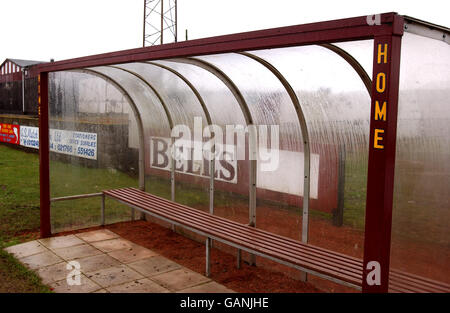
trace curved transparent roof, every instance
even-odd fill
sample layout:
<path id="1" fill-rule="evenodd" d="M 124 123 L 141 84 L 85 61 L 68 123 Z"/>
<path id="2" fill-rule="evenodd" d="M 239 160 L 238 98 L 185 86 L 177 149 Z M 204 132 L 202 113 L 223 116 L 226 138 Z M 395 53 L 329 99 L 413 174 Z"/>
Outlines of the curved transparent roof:
<path id="1" fill-rule="evenodd" d="M 306 195 L 305 199 L 318 199 L 318 185 L 333 186 L 337 176 L 336 167 L 341 147 L 351 151 L 356 160 L 367 161 L 369 131 L 370 99 L 368 87 L 371 83 L 368 73 L 373 52 L 373 40 L 353 43 L 342 43 L 338 45 L 306 46 L 200 56 L 79 69 L 87 76 L 92 75 L 102 78 L 116 86 L 125 94 L 135 114 L 141 150 L 144 150 L 145 166 L 147 170 L 149 155 L 155 158 L 158 153 L 152 143 L 152 137 L 170 138 L 172 129 L 179 124 L 193 132 L 195 118 L 202 118 L 202 130 L 209 124 L 224 126 L 267 126 L 272 136 L 272 125 L 279 129 L 279 147 L 273 147 L 258 135 L 258 145 L 282 150 L 277 168 L 270 173 L 263 170 L 259 161 L 256 170 L 257 187 L 299 196 Z M 298 173 L 298 181 L 284 181 L 280 179 L 290 172 Z M 250 167 L 239 161 L 236 165 L 241 173 L 251 173 Z M 249 144 L 250 135 L 246 133 L 245 158 L 250 156 Z M 198 165 L 203 177 L 211 175 L 206 165 Z M 220 163 L 215 164 L 222 176 L 230 173 Z M 327 175 L 321 175 L 325 181 L 318 181 L 319 162 L 321 170 L 327 171 Z M 248 174 L 241 174 L 244 181 L 248 181 Z M 310 180 L 309 172 L 317 181 Z M 242 142 L 236 142 L 238 150 Z"/>
<path id="2" fill-rule="evenodd" d="M 169 137 L 174 125 L 185 125 L 193 132 L 195 117 L 200 117 L 204 127 L 211 123 L 221 127 L 228 125 L 276 125 L 279 129 L 279 150 L 306 152 L 309 160 L 309 151 L 322 156 L 322 161 L 331 162 L 328 168 L 332 168 L 341 145 L 353 151 L 359 151 L 361 160 L 366 160 L 370 110 L 370 97 L 368 92 L 370 63 L 373 51 L 371 40 L 333 45 L 306 46 L 264 50 L 247 53 L 231 53 L 97 67 L 82 70 L 86 73 L 99 76 L 116 84 L 128 95 L 141 119 L 145 145 L 149 142 L 151 136 Z M 296 160 L 294 171 L 300 171 L 301 166 L 309 167 L 306 161 Z M 290 166 L 281 162 L 279 171 L 289 171 Z M 334 179 L 333 174 L 329 174 L 330 180 Z M 312 167 L 319 165 L 313 162 Z"/>
<path id="3" fill-rule="evenodd" d="M 312 142 L 318 141 L 323 143 L 347 140 L 343 138 L 337 138 L 328 130 L 335 129 L 336 123 L 343 123 L 343 119 L 338 117 L 346 115 L 346 122 L 359 129 L 351 134 L 354 138 L 347 141 L 350 146 L 367 140 L 369 97 L 365 90 L 364 83 L 355 70 L 344 58 L 326 47 L 314 46 L 275 49 L 252 52 L 253 58 L 248 55 L 235 53 L 212 55 L 189 58 L 97 67 L 84 70 L 85 73 L 99 76 L 113 81 L 122 87 L 136 105 L 147 133 L 160 136 L 168 134 L 174 125 L 183 124 L 193 129 L 194 117 L 201 117 L 205 126 L 211 123 L 223 126 L 231 124 L 280 125 L 280 148 L 295 151 L 304 150 L 300 144 L 303 140 L 302 131 L 297 111 L 290 96 L 280 80 L 256 58 L 260 58 L 271 64 L 294 89 L 312 136 Z M 353 43 L 341 43 L 335 46 L 342 50 L 346 49 L 362 60 L 361 69 L 370 70 L 371 48 L 371 40 Z M 331 93 L 335 98 L 328 98 Z M 339 105 L 345 102 L 345 106 Z"/>

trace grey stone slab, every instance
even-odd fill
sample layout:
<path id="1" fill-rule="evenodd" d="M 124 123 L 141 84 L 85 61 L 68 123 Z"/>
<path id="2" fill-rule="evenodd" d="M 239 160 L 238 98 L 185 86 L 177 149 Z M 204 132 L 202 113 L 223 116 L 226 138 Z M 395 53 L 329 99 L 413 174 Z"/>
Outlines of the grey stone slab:
<path id="1" fill-rule="evenodd" d="M 55 249 L 53 250 L 55 254 L 68 261 L 77 259 L 89 256 L 97 255 L 102 253 L 101 251 L 95 248 L 88 244 L 84 243 L 84 244 L 76 246 L 65 248 Z"/>
<path id="2" fill-rule="evenodd" d="M 118 250 L 128 249 L 133 247 L 133 243 L 130 242 L 121 238 L 120 238 L 108 240 L 103 241 L 93 242 L 92 245 L 98 249 L 104 252 L 110 252 Z"/>
<path id="3" fill-rule="evenodd" d="M 58 263 L 65 261 L 59 257 L 52 252 L 51 251 L 47 251 L 29 256 L 19 259 L 22 263 L 31 269 L 36 269 L 52 265 Z"/>
<path id="4" fill-rule="evenodd" d="M 104 269 L 93 272 L 86 273 L 87 277 L 91 279 L 95 282 L 103 287 L 108 287 L 125 283 L 144 278 L 142 275 L 131 269 L 125 265 L 121 265 L 121 266 Z"/>
<path id="5" fill-rule="evenodd" d="M 66 262 L 63 262 L 40 268 L 37 270 L 37 274 L 41 277 L 43 284 L 47 284 L 65 279 L 67 278 L 67 276 L 70 272 L 71 271 L 67 269 L 67 264 Z"/>
<path id="6" fill-rule="evenodd" d="M 85 243 L 82 240 L 78 238 L 74 235 L 66 235 L 68 236 L 53 237 L 41 239 L 39 239 L 39 242 L 43 244 L 45 246 L 50 249 L 54 249 L 65 248 L 83 244 Z"/>
<path id="7" fill-rule="evenodd" d="M 20 244 L 6 248 L 7 249 L 4 250 L 13 255 L 17 258 L 21 258 L 40 253 L 48 251 L 48 249 L 38 241 L 36 240 Z"/>
<path id="8" fill-rule="evenodd" d="M 216 282 L 212 281 L 203 284 L 192 287 L 191 287 L 178 291 L 178 293 L 234 293 L 234 291 Z"/>
<path id="9" fill-rule="evenodd" d="M 157 255 L 156 253 L 148 249 L 138 245 L 133 245 L 133 247 L 124 249 L 122 250 L 118 250 L 108 253 L 110 256 L 118 260 L 123 263 L 130 263 Z"/>
<path id="10" fill-rule="evenodd" d="M 123 284 L 107 288 L 108 291 L 112 293 L 167 293 L 171 291 L 161 286 L 147 278 L 144 279 L 133 281 Z"/>
<path id="11" fill-rule="evenodd" d="M 81 284 L 79 285 L 70 285 L 67 283 L 67 279 L 52 283 L 49 285 L 53 290 L 54 292 L 59 293 L 89 293 L 102 289 L 99 285 L 94 282 L 83 275 L 81 275 Z"/>
<path id="12" fill-rule="evenodd" d="M 103 253 L 102 254 L 78 259 L 77 260 L 80 264 L 80 271 L 84 273 L 86 273 L 108 268 L 113 267 L 120 266 L 121 264 L 119 261 Z"/>
<path id="13" fill-rule="evenodd" d="M 108 240 L 117 238 L 121 237 L 119 235 L 107 229 L 100 229 L 102 230 L 98 230 L 80 233 L 76 234 L 77 237 L 85 241 L 90 243 L 92 242 Z"/>
<path id="14" fill-rule="evenodd" d="M 43 283 L 48 284 L 56 292 L 108 293 L 106 292 L 123 293 L 131 292 L 136 293 L 182 292 L 187 293 L 228 293 L 233 291 L 219 284 L 200 274 L 187 269 L 176 263 L 148 249 L 121 238 L 114 233 L 107 230 L 101 230 L 83 233 L 86 235 L 80 237 L 72 235 L 42 239 L 10 247 L 5 250 L 19 258 L 20 261 L 33 270 L 42 278 Z M 81 277 L 81 285 L 68 285 L 67 278 L 73 269 L 67 269 L 67 262 L 75 260 L 80 264 Z"/>
<path id="15" fill-rule="evenodd" d="M 182 268 L 180 265 L 168 259 L 161 256 L 155 256 L 141 260 L 128 264 L 128 266 L 147 277 L 149 277 L 170 271 Z"/>
<path id="16" fill-rule="evenodd" d="M 204 283 L 210 281 L 210 279 L 198 273 L 183 268 L 154 276 L 153 275 L 151 279 L 166 288 L 171 290 L 178 291 Z"/>

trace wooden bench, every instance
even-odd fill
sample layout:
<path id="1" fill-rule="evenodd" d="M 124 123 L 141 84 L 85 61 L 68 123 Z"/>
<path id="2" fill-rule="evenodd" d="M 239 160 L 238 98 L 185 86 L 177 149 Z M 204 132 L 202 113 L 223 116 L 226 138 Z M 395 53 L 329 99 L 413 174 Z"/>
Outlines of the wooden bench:
<path id="1" fill-rule="evenodd" d="M 243 224 L 239 223 L 173 202 L 150 194 L 135 188 L 123 188 L 103 191 L 104 195 L 142 212 L 175 225 L 179 226 L 206 237 L 206 275 L 210 276 L 210 254 L 211 240 L 215 240 L 237 248 L 237 264 L 240 268 L 241 258 L 241 250 L 251 253 L 326 279 L 361 290 L 363 262 L 359 259 L 309 244 L 304 243 Z M 450 285 L 399 271 L 391 271 L 390 278 L 390 291 L 395 292 L 450 292 Z"/>

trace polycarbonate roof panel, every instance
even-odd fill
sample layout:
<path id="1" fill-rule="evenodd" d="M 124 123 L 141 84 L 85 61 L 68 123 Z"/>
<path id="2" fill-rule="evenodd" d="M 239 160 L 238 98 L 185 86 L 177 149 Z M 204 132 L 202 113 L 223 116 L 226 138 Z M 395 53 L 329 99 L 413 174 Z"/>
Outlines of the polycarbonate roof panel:
<path id="1" fill-rule="evenodd" d="M 202 119 L 203 125 L 207 125 L 205 114 L 199 101 L 193 92 L 184 81 L 173 73 L 165 69 L 146 63 L 130 63 L 117 66 L 134 72 L 139 75 L 152 86 L 161 97 L 169 112 L 173 121 L 174 125 L 187 125 L 192 131 L 194 126 L 194 117 L 199 117 Z"/>
<path id="2" fill-rule="evenodd" d="M 360 41 L 355 41 L 334 43 L 334 45 L 342 49 L 353 57 L 364 69 L 370 78 L 372 76 L 373 68 L 373 40 L 362 40 Z"/>
<path id="3" fill-rule="evenodd" d="M 161 103 L 151 88 L 138 78 L 129 73 L 119 69 L 111 67 L 96 67 L 91 69 L 92 70 L 100 73 L 114 80 L 124 88 L 136 105 L 141 116 L 145 132 L 148 134 L 159 136 L 167 136 L 170 132 L 169 122 Z"/>
<path id="4" fill-rule="evenodd" d="M 334 144 L 339 142 L 349 147 L 356 145 L 367 146 L 369 128 L 370 108 L 370 97 L 366 88 L 360 77 L 350 64 L 337 54 L 328 49 L 318 46 L 304 46 L 289 48 L 257 51 L 253 52 L 271 63 L 283 74 L 294 89 L 299 99 L 307 121 L 311 142 L 323 144 Z"/>
<path id="5" fill-rule="evenodd" d="M 280 133 L 280 146 L 284 149 L 294 151 L 302 150 L 303 148 L 300 126 L 293 104 L 286 90 L 276 76 L 261 64 L 246 56 L 233 53 L 231 54 L 226 54 L 196 57 L 210 63 L 219 68 L 232 80 L 242 94 L 247 104 L 255 124 L 260 125 L 278 125 Z"/>
<path id="6" fill-rule="evenodd" d="M 241 110 L 237 101 L 230 91 L 219 78 L 209 72 L 194 65 L 167 61 L 157 61 L 155 63 L 172 68 L 174 70 L 185 77 L 195 88 L 199 93 L 203 100 L 211 117 L 213 123 L 221 126 L 235 124 L 240 124 L 245 125 L 245 120 Z"/>

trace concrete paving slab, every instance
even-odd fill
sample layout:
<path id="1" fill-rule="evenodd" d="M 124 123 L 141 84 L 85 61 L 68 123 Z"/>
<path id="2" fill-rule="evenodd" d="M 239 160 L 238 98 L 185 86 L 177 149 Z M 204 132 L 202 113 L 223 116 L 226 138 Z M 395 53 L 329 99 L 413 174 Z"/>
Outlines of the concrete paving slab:
<path id="1" fill-rule="evenodd" d="M 119 285 L 107 288 L 108 291 L 112 293 L 167 293 L 171 291 L 161 286 L 147 278 L 145 278 L 140 280 L 134 281 Z"/>
<path id="2" fill-rule="evenodd" d="M 54 292 L 59 293 L 89 293 L 102 289 L 99 285 L 94 282 L 83 275 L 81 275 L 81 284 L 79 285 L 75 285 L 71 286 L 67 284 L 67 280 L 66 279 L 56 282 L 50 284 L 51 289 L 52 287 Z"/>
<path id="3" fill-rule="evenodd" d="M 40 239 L 38 241 L 48 248 L 51 249 L 65 248 L 83 244 L 85 243 L 82 240 L 78 238 L 74 235 L 66 235 L 68 236 L 52 237 L 48 238 Z"/>
<path id="4" fill-rule="evenodd" d="M 166 288 L 176 291 L 182 290 L 191 287 L 210 281 L 210 279 L 198 273 L 189 270 L 184 268 L 172 271 L 158 275 L 152 277 L 152 280 L 156 282 Z"/>
<path id="5" fill-rule="evenodd" d="M 63 262 L 64 260 L 50 251 L 47 251 L 29 256 L 19 259 L 26 266 L 31 269 L 36 269 L 56 264 L 57 263 Z"/>
<path id="6" fill-rule="evenodd" d="M 157 255 L 156 253 L 148 249 L 138 245 L 134 245 L 133 247 L 122 250 L 117 250 L 109 253 L 107 254 L 125 264 L 133 262 L 147 258 L 152 257 Z"/>
<path id="7" fill-rule="evenodd" d="M 120 265 L 122 266 L 108 268 L 93 272 L 86 273 L 87 277 L 91 279 L 95 282 L 103 287 L 108 287 L 125 283 L 144 278 L 142 275 L 131 269 L 125 265 Z"/>
<path id="8" fill-rule="evenodd" d="M 217 283 L 217 282 L 212 281 L 210 282 L 192 287 L 191 287 L 178 291 L 178 293 L 234 293 L 234 291 L 230 289 L 229 289 L 222 285 Z"/>
<path id="9" fill-rule="evenodd" d="M 6 248 L 5 250 L 9 253 L 13 255 L 17 258 L 21 258 L 40 253 L 48 251 L 48 249 L 38 241 L 36 240 L 20 244 Z"/>
<path id="10" fill-rule="evenodd" d="M 128 249 L 133 247 L 133 243 L 130 242 L 121 238 L 116 238 L 118 239 L 114 239 L 102 241 L 93 242 L 92 245 L 98 249 L 106 253 L 118 250 Z"/>
<path id="11" fill-rule="evenodd" d="M 98 255 L 86 257 L 78 259 L 77 260 L 80 264 L 80 271 L 84 273 L 92 272 L 112 267 L 120 266 L 121 262 L 103 253 Z"/>
<path id="12" fill-rule="evenodd" d="M 85 241 L 90 243 L 93 242 L 106 240 L 118 238 L 120 237 L 119 235 L 109 230 L 105 229 L 100 229 L 102 230 L 97 230 L 93 231 L 80 233 L 76 234 L 77 237 Z"/>
<path id="13" fill-rule="evenodd" d="M 182 268 L 180 267 L 182 266 L 168 259 L 161 256 L 155 256 L 149 258 L 134 262 L 128 264 L 128 266 L 147 277 L 149 277 L 170 271 Z"/>
<path id="14" fill-rule="evenodd" d="M 103 229 L 81 234 L 42 239 L 10 247 L 5 250 L 17 257 L 21 262 L 34 271 L 41 277 L 44 283 L 49 285 L 56 292 L 72 293 L 79 292 L 87 293 L 128 292 L 140 293 L 151 292 L 196 292 L 200 293 L 215 292 L 234 292 L 200 274 L 187 269 L 147 248 L 135 244 L 122 238 L 109 230 Z M 72 273 L 66 267 L 68 262 L 74 260 L 80 263 L 81 279 L 81 285 L 70 286 L 67 282 L 67 275 Z"/>
<path id="15" fill-rule="evenodd" d="M 70 272 L 70 270 L 67 270 L 66 265 L 67 267 L 67 262 L 63 262 L 44 267 L 37 270 L 37 274 L 41 277 L 43 284 L 47 284 L 65 279 Z"/>
<path id="16" fill-rule="evenodd" d="M 95 255 L 102 254 L 102 252 L 88 244 L 84 243 L 84 244 L 76 246 L 64 248 L 56 249 L 53 250 L 53 252 L 62 258 L 68 261 Z"/>

